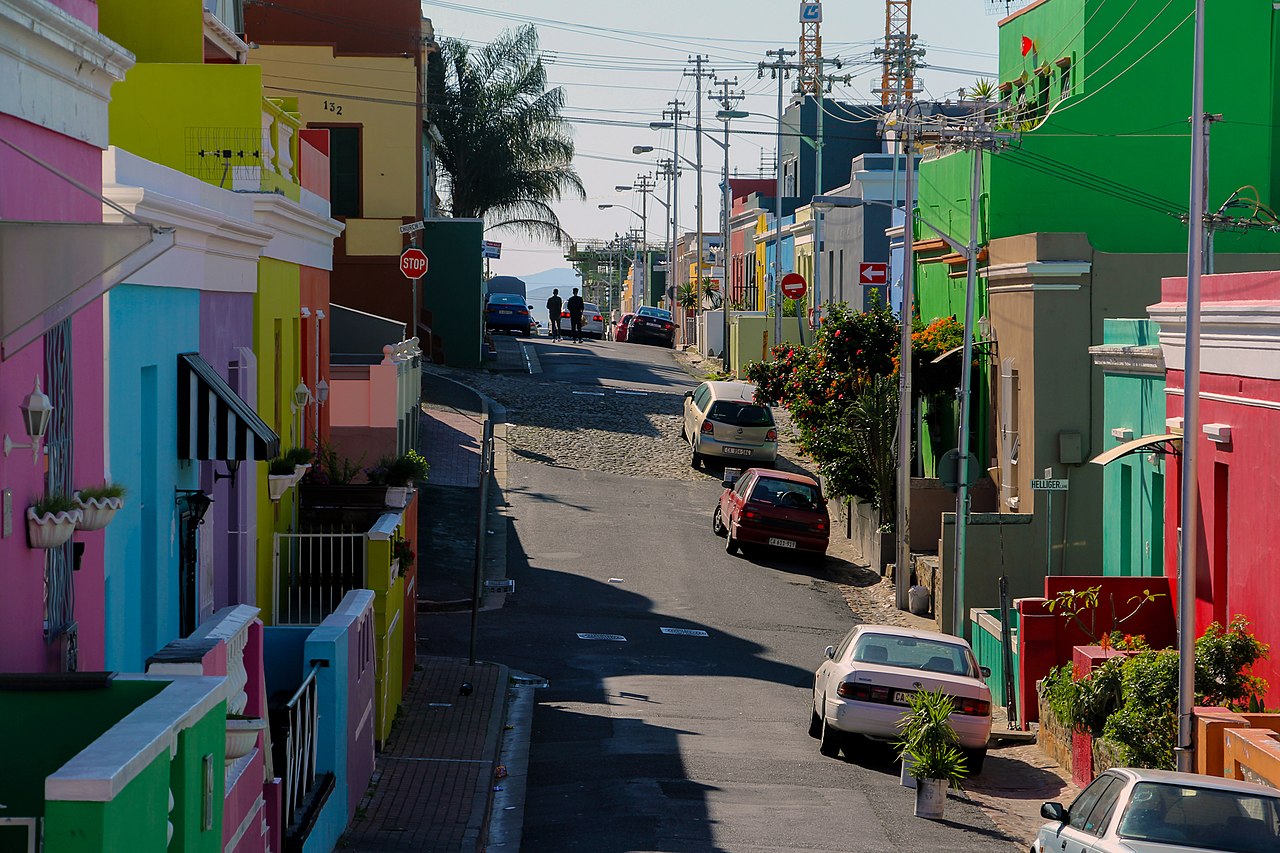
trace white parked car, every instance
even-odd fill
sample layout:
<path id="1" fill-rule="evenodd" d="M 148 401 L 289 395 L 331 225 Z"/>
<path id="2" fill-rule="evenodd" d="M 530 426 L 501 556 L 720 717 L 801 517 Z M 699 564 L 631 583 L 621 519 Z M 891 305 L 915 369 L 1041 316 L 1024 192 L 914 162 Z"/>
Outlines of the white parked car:
<path id="1" fill-rule="evenodd" d="M 719 461 L 736 461 L 743 467 L 773 467 L 777 457 L 778 433 L 770 406 L 755 403 L 756 386 L 748 383 L 720 381 L 709 381 L 686 393 L 683 408 L 682 436 L 691 445 L 691 464 L 695 468 L 706 459 L 713 458 Z"/>
<path id="2" fill-rule="evenodd" d="M 604 318 L 598 305 L 594 303 L 584 302 L 582 326 L 583 337 L 599 339 L 603 341 L 605 330 Z M 562 310 L 561 334 L 566 337 L 571 336 L 570 313 L 566 310 Z"/>
<path id="3" fill-rule="evenodd" d="M 1246 782 L 1201 775 L 1132 768 L 1113 768 L 1098 776 L 1066 809 L 1059 803 L 1045 803 L 1040 813 L 1051 821 L 1040 829 L 1031 849 L 1033 853 L 1183 853 L 1211 851 L 1218 853 L 1273 853 L 1280 850 L 1280 790 Z"/>
<path id="4" fill-rule="evenodd" d="M 810 734 L 820 740 L 822 754 L 835 757 L 852 734 L 888 741 L 896 740 L 912 694 L 917 691 L 940 689 L 954 698 L 956 710 L 949 719 L 960 740 L 970 775 L 981 771 L 991 731 L 991 693 L 984 680 L 990 671 L 979 666 L 967 641 L 937 632 L 881 625 L 858 625 L 835 646 L 826 648 L 825 658 L 815 674 Z"/>

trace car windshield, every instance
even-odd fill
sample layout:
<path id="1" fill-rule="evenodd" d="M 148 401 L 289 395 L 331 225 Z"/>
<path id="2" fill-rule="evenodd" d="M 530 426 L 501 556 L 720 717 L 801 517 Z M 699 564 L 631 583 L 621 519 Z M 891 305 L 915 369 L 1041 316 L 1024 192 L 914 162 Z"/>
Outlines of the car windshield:
<path id="1" fill-rule="evenodd" d="M 1127 807 L 1118 828 L 1118 835 L 1124 839 L 1235 853 L 1267 853 L 1280 849 L 1280 799 L 1261 795 L 1152 782 L 1139 782 L 1134 787 Z"/>
<path id="2" fill-rule="evenodd" d="M 757 479 L 749 500 L 768 503 L 774 506 L 793 509 L 816 510 L 820 508 L 820 498 L 818 489 L 807 483 L 764 477 Z"/>
<path id="3" fill-rule="evenodd" d="M 660 309 L 648 307 L 642 307 L 637 310 L 638 315 L 643 316 L 656 318 L 670 321 L 672 318 L 672 314 L 664 309 Z"/>
<path id="4" fill-rule="evenodd" d="M 749 403 L 725 400 L 720 400 L 713 403 L 708 413 L 707 418 L 732 426 L 745 427 L 759 427 L 772 426 L 774 422 L 770 409 L 766 406 Z"/>
<path id="5" fill-rule="evenodd" d="M 947 674 L 975 676 L 971 656 L 967 648 L 951 643 L 903 635 L 869 633 L 860 635 L 853 651 L 853 660 Z"/>
<path id="6" fill-rule="evenodd" d="M 599 312 L 599 308 L 596 304 L 592 303 L 584 303 L 584 313 L 594 314 Z"/>
<path id="7" fill-rule="evenodd" d="M 517 294 L 491 294 L 488 301 L 490 305 L 517 306 L 524 307 L 525 303 L 524 298 Z"/>

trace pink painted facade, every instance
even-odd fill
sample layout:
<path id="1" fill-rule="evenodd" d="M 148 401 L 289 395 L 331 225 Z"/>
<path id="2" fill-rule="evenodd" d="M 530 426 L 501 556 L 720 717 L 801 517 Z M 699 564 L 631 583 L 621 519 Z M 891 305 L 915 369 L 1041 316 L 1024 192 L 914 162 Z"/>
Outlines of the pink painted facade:
<path id="1" fill-rule="evenodd" d="M 1201 395 L 1198 470 L 1200 529 L 1196 577 L 1196 625 L 1198 634 L 1212 621 L 1225 623 L 1238 614 L 1246 616 L 1259 639 L 1280 649 L 1280 598 L 1270 593 L 1280 579 L 1272 536 L 1280 503 L 1280 312 L 1280 271 L 1206 276 L 1202 285 Z M 1186 279 L 1165 279 L 1160 303 L 1149 308 L 1150 317 L 1160 324 L 1160 339 L 1167 367 L 1166 413 L 1172 425 L 1180 429 L 1183 406 Z M 1177 578 L 1182 477 L 1181 456 L 1168 456 L 1166 480 L 1165 570 L 1169 579 Z M 1280 700 L 1280 659 L 1274 655 L 1253 669 L 1270 684 L 1269 706 Z"/>
<path id="2" fill-rule="evenodd" d="M 57 671 L 63 668 L 65 649 L 60 640 L 47 643 L 44 634 L 44 567 L 47 553 L 28 547 L 24 514 L 28 506 L 45 492 L 46 456 L 34 461 L 30 450 L 15 450 L 9 457 L 0 456 L 0 488 L 12 494 L 12 503 L 5 511 L 0 539 L 0 582 L 6 593 L 0 597 L 0 671 Z M 72 371 L 74 480 L 77 485 L 99 483 L 104 479 L 103 430 L 103 353 L 102 304 L 98 300 L 72 317 Z M 0 219 L 101 223 L 101 202 L 6 146 L 0 146 Z M 0 137 L 96 191 L 101 188 L 101 148 L 10 115 L 0 113 Z M 86 544 L 80 570 L 74 574 L 79 670 L 101 669 L 103 660 L 103 563 L 102 532 L 76 534 Z M 32 391 L 37 375 L 46 390 L 50 384 L 45 371 L 43 347 L 37 340 L 0 361 L 0 431 L 20 444 L 28 442 L 20 417 L 19 403 Z M 96 5 L 66 0 L 56 4 L 91 26 L 96 24 Z M 22 288 L 20 283 L 8 282 L 2 286 Z"/>

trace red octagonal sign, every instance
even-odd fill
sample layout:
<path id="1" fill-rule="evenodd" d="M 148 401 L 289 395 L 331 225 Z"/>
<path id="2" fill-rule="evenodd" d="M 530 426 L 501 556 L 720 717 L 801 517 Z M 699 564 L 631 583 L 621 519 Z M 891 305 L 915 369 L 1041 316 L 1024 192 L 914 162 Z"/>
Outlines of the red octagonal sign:
<path id="1" fill-rule="evenodd" d="M 424 275 L 428 267 L 428 259 L 424 252 L 416 247 L 407 247 L 400 256 L 400 270 L 406 278 L 413 280 L 420 278 Z"/>
<path id="2" fill-rule="evenodd" d="M 781 289 L 784 295 L 789 298 L 794 300 L 803 297 L 807 291 L 807 284 L 805 279 L 801 274 L 792 272 L 783 276 L 781 280 Z"/>

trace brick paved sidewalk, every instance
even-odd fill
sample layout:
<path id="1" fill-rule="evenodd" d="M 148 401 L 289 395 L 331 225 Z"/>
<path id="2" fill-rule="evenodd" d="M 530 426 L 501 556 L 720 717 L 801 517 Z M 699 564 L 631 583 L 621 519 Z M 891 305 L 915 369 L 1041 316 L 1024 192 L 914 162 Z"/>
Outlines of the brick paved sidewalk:
<path id="1" fill-rule="evenodd" d="M 421 427 L 420 446 L 430 465 L 427 483 L 432 485 L 470 487 L 479 487 L 478 476 L 483 419 L 478 415 L 427 408 L 420 421 Z"/>
<path id="2" fill-rule="evenodd" d="M 494 786 L 502 783 L 495 778 L 508 692 L 509 672 L 505 665 L 486 663 L 469 666 L 464 659 L 422 657 L 383 752 L 379 753 L 373 783 L 338 847 L 344 851 L 475 851 L 482 848 Z M 459 695 L 464 681 L 473 687 L 469 695 Z"/>

